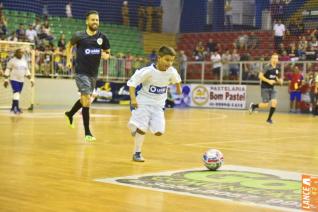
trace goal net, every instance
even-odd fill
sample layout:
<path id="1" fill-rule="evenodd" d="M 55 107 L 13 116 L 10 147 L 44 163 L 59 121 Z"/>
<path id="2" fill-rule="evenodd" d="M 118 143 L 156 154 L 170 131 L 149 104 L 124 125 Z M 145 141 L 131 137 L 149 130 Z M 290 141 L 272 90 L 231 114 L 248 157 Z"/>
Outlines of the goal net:
<path id="1" fill-rule="evenodd" d="M 34 81 L 34 73 L 35 61 L 34 57 L 35 57 L 33 48 L 33 44 L 25 42 L 1 41 L 0 42 L 0 109 L 10 109 L 12 101 L 13 95 L 12 89 L 10 84 L 10 82 L 6 89 L 4 86 L 4 74 L 8 61 L 13 58 L 14 54 L 17 49 L 21 49 L 24 53 L 23 57 L 27 60 L 31 74 L 31 77 Z M 31 87 L 30 79 L 25 79 L 21 95 L 20 96 L 20 107 L 23 109 L 33 109 L 34 97 L 34 87 Z"/>

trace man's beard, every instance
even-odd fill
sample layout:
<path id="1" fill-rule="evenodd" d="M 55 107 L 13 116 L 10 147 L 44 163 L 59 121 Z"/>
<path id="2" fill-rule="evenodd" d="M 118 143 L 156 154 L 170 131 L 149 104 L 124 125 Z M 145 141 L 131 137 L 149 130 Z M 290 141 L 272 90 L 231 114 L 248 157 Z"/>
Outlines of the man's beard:
<path id="1" fill-rule="evenodd" d="M 97 31 L 98 30 L 98 26 L 96 24 L 96 27 L 92 25 L 87 27 L 90 29 L 88 30 L 93 31 Z"/>

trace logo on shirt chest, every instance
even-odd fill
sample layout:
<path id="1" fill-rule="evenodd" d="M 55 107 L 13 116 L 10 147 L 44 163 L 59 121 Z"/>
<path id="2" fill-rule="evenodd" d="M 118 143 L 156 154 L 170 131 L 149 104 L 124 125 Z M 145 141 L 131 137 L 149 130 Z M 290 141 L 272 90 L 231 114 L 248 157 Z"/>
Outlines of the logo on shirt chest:
<path id="1" fill-rule="evenodd" d="M 102 38 L 98 38 L 97 40 L 97 44 L 100 45 L 102 45 L 103 41 L 103 39 Z"/>
<path id="2" fill-rule="evenodd" d="M 99 55 L 100 53 L 100 49 L 85 49 L 85 55 Z"/>
<path id="3" fill-rule="evenodd" d="M 165 87 L 160 87 L 152 85 L 150 85 L 149 90 L 150 93 L 157 94 L 162 94 L 166 93 L 167 89 L 166 85 Z"/>

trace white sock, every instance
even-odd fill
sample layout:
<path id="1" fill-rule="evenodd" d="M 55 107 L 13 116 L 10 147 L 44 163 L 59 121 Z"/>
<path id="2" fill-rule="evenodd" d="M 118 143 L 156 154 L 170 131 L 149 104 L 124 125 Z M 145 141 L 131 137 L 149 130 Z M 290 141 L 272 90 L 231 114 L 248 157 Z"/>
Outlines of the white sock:
<path id="1" fill-rule="evenodd" d="M 134 135 L 135 143 L 135 149 L 134 147 L 135 152 L 141 152 L 142 147 L 145 136 L 146 135 L 142 135 L 138 133 L 136 133 L 135 137 Z"/>

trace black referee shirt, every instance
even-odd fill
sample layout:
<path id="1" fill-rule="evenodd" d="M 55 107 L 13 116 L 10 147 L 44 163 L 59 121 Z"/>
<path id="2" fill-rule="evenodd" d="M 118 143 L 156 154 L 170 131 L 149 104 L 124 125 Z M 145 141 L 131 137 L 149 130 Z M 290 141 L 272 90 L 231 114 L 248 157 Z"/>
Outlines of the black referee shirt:
<path id="1" fill-rule="evenodd" d="M 263 72 L 265 78 L 270 80 L 274 80 L 276 81 L 279 76 L 280 72 L 280 69 L 276 67 L 277 68 L 273 68 L 270 64 L 269 66 L 264 67 Z M 274 86 L 275 85 L 270 85 L 269 83 L 262 81 L 261 82 L 261 88 L 273 88 Z"/>
<path id="2" fill-rule="evenodd" d="M 75 72 L 78 74 L 84 74 L 90 76 L 96 77 L 98 74 L 98 70 L 101 58 L 101 54 L 103 50 L 111 49 L 108 38 L 105 35 L 98 31 L 94 36 L 90 36 L 84 31 L 80 31 L 75 33 L 70 41 L 72 45 L 76 45 L 77 49 L 76 49 Z"/>

